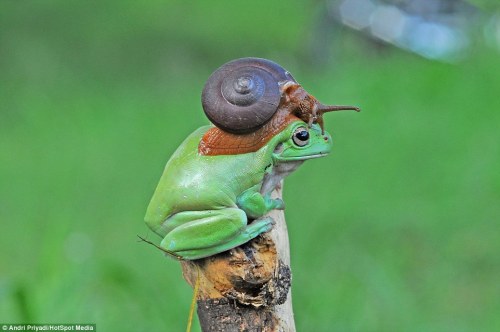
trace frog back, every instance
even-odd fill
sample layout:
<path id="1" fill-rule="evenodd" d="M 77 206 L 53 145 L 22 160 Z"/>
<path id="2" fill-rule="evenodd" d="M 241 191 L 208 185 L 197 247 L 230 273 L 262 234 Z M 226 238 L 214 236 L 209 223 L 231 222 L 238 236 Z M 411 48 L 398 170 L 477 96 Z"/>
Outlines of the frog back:
<path id="1" fill-rule="evenodd" d="M 219 209 L 230 207 L 236 207 L 236 197 L 245 190 L 257 184 L 262 182 L 266 168 L 271 162 L 271 154 L 264 148 L 256 152 L 238 155 L 205 156 L 198 154 L 198 146 L 201 139 L 210 126 L 200 128 L 187 137 L 168 161 L 147 210 L 145 218 L 146 223 L 154 230 L 160 227 L 163 222 L 170 216 L 181 211 L 195 211 Z"/>

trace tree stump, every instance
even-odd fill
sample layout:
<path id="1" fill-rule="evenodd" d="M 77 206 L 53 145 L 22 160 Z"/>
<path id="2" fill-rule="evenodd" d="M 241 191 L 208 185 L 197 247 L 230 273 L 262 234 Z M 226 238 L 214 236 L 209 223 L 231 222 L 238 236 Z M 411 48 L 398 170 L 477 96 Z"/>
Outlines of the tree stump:
<path id="1" fill-rule="evenodd" d="M 282 331 L 295 331 L 291 294 L 291 278 L 289 244 L 287 229 L 283 210 L 274 210 L 267 214 L 275 220 L 272 230 L 261 235 L 241 246 L 211 257 L 190 261 L 181 261 L 184 278 L 194 288 L 199 272 L 199 288 L 197 296 L 197 311 L 202 331 L 230 332 L 235 331 L 257 331 L 261 332 Z M 281 188 L 273 192 L 273 198 L 281 198 Z"/>

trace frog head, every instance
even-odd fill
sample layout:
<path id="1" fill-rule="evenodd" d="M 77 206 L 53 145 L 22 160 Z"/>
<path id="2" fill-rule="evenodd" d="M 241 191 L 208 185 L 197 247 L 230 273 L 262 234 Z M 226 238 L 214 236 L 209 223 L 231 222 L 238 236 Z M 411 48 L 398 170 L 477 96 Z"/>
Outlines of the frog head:
<path id="1" fill-rule="evenodd" d="M 278 135 L 277 140 L 272 140 L 276 145 L 273 152 L 273 161 L 277 164 L 296 161 L 302 161 L 325 156 L 331 151 L 332 145 L 332 139 L 329 133 L 325 131 L 317 124 L 313 124 L 310 126 L 302 121 L 294 121 L 284 130 Z"/>

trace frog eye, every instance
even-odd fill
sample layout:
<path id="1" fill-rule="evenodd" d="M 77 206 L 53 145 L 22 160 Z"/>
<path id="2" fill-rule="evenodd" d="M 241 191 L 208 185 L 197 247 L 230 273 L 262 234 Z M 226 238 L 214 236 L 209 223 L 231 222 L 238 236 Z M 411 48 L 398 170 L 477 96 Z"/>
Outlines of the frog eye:
<path id="1" fill-rule="evenodd" d="M 305 127 L 300 127 L 296 129 L 292 137 L 294 143 L 298 146 L 302 147 L 309 143 L 309 133 Z"/>

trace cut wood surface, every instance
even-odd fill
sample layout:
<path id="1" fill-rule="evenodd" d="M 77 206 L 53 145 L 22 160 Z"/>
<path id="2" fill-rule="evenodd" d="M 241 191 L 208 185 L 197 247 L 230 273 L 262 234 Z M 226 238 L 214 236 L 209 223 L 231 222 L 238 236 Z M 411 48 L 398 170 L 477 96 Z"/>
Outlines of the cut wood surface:
<path id="1" fill-rule="evenodd" d="M 295 331 L 291 294 L 291 278 L 289 244 L 287 229 L 283 210 L 274 210 L 267 214 L 274 219 L 275 223 L 271 231 L 263 234 L 243 245 L 220 254 L 199 260 L 181 262 L 184 277 L 189 284 L 194 287 L 199 273 L 199 290 L 197 296 L 197 311 L 202 331 L 216 331 L 220 332 L 239 331 Z M 281 189 L 273 192 L 273 198 L 281 198 Z"/>

